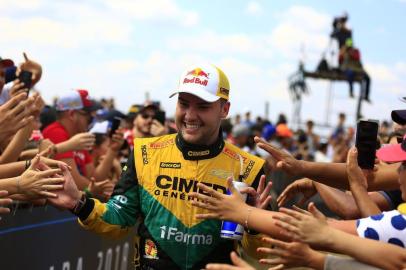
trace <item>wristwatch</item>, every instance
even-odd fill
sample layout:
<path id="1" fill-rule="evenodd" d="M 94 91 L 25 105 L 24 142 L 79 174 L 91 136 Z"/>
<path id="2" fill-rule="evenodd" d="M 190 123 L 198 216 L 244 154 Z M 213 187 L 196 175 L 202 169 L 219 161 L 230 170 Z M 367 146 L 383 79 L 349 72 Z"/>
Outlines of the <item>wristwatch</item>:
<path id="1" fill-rule="evenodd" d="M 78 200 L 74 208 L 70 210 L 73 214 L 78 215 L 85 204 L 87 199 L 87 198 L 86 194 L 82 192 L 81 198 Z"/>

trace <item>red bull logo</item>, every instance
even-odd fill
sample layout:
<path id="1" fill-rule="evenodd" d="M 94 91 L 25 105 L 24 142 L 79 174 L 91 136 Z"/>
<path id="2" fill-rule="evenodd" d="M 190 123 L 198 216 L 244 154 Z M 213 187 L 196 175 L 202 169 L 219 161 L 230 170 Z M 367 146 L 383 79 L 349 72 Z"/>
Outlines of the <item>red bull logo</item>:
<path id="1" fill-rule="evenodd" d="M 207 86 L 208 81 L 209 77 L 209 73 L 204 72 L 201 68 L 197 68 L 187 72 L 185 79 L 184 77 L 184 79 L 183 83 L 192 83 L 199 84 L 205 86 Z M 189 79 L 187 77 L 189 76 L 193 76 L 193 78 Z M 198 77 L 203 77 L 203 79 L 202 79 Z"/>
<path id="2" fill-rule="evenodd" d="M 190 76 L 201 77 L 206 77 L 204 78 L 209 79 L 209 74 L 205 72 L 200 68 L 195 68 L 197 69 L 194 69 L 188 72 L 186 75 L 187 76 L 192 75 Z"/>

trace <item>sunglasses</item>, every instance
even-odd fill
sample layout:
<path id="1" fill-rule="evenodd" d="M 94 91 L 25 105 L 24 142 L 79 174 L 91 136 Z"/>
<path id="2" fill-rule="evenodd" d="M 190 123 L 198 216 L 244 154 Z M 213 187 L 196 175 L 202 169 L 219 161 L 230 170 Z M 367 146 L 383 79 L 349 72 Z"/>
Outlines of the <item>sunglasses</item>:
<path id="1" fill-rule="evenodd" d="M 147 119 L 151 118 L 152 119 L 156 118 L 155 117 L 155 114 L 151 114 L 143 113 L 145 114 L 141 114 L 141 117 L 146 120 Z"/>

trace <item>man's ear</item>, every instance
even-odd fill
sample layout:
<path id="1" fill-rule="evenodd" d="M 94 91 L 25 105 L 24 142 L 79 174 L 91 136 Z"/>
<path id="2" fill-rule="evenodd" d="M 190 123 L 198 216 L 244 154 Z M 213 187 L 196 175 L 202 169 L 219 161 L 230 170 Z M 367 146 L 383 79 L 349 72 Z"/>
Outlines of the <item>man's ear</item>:
<path id="1" fill-rule="evenodd" d="M 221 110 L 221 118 L 223 119 L 227 118 L 231 104 L 230 106 L 230 102 L 226 101 L 228 102 L 224 103 L 221 107 L 222 107 Z"/>

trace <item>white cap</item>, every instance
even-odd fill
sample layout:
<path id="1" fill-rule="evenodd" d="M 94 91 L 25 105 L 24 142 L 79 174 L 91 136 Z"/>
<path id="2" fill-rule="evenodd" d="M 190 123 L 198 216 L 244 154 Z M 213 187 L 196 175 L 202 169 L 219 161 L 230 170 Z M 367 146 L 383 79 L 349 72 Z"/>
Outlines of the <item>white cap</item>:
<path id="1" fill-rule="evenodd" d="M 215 102 L 220 98 L 229 99 L 229 93 L 230 89 L 229 82 L 227 77 L 222 70 L 215 66 L 210 64 L 205 64 L 203 65 L 193 66 L 183 72 L 180 78 L 178 88 L 175 92 L 170 95 L 170 98 L 179 93 L 187 93 L 192 94 L 208 102 Z"/>

